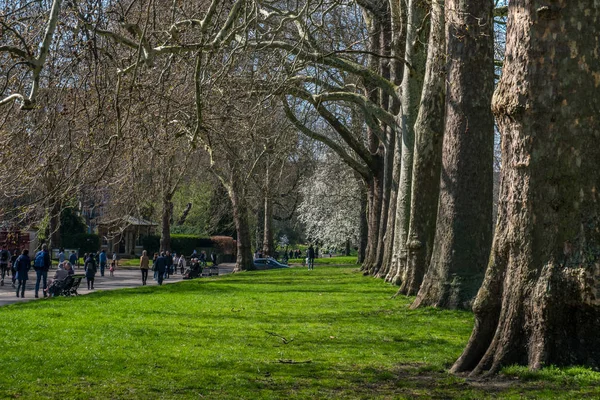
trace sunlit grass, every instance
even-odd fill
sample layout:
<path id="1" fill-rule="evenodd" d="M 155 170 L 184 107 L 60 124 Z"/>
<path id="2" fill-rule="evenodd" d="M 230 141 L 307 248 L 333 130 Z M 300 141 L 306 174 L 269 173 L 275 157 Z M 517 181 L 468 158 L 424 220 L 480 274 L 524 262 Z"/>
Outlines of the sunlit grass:
<path id="1" fill-rule="evenodd" d="M 0 364 L 4 373 L 0 375 L 0 398 L 108 399 L 197 398 L 221 399 L 338 398 L 482 398 L 488 394 L 485 388 L 467 386 L 464 379 L 448 375 L 445 371 L 461 352 L 471 331 L 473 319 L 469 312 L 430 309 L 408 310 L 411 298 L 390 298 L 397 290 L 380 280 L 363 277 L 356 268 L 323 266 L 312 271 L 296 268 L 238 274 L 166 285 L 97 293 L 75 298 L 60 298 L 0 307 Z M 502 395 L 517 396 L 523 388 L 507 388 Z M 535 386 L 527 391 L 543 395 L 544 387 Z M 593 386 L 590 393 L 600 394 Z M 579 390 L 571 385 L 569 391 Z"/>

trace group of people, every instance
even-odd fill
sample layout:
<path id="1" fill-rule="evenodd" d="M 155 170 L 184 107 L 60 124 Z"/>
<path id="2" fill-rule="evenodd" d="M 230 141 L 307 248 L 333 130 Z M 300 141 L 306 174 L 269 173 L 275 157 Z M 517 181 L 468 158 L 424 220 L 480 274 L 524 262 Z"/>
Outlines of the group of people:
<path id="1" fill-rule="evenodd" d="M 41 250 L 37 252 L 33 260 L 33 268 L 36 273 L 35 298 L 39 297 L 40 285 L 44 297 L 51 295 L 54 289 L 58 287 L 61 281 L 65 280 L 68 276 L 74 274 L 73 265 L 70 260 L 60 259 L 58 268 L 53 278 L 48 286 L 48 275 L 51 265 L 51 260 L 47 245 L 43 245 Z M 12 274 L 12 287 L 16 289 L 16 297 L 25 297 L 25 292 L 26 284 L 29 279 L 29 272 L 32 267 L 32 262 L 27 249 L 22 250 L 20 255 L 17 255 L 18 251 L 14 250 L 12 253 L 0 246 L 0 262 L 1 276 L 0 285 L 4 285 L 5 278 L 9 273 Z"/>
<path id="2" fill-rule="evenodd" d="M 39 297 L 41 287 L 43 297 L 54 295 L 70 275 L 74 275 L 75 268 L 79 268 L 79 258 L 75 251 L 72 251 L 67 260 L 64 249 L 60 249 L 58 255 L 58 267 L 52 279 L 48 282 L 48 273 L 52 266 L 51 257 L 47 246 L 45 243 L 32 259 L 29 254 L 29 250 L 23 249 L 19 255 L 17 250 L 10 251 L 0 245 L 0 286 L 4 286 L 5 277 L 12 276 L 12 286 L 16 291 L 16 297 L 24 297 L 26 284 L 29 279 L 29 271 L 33 268 L 36 273 L 35 298 Z M 147 285 L 148 272 L 151 268 L 154 272 L 154 278 L 160 285 L 173 274 L 179 270 L 182 275 L 185 273 L 187 264 L 185 255 L 172 254 L 168 251 L 154 254 L 153 259 L 149 259 L 145 249 L 140 258 L 140 269 L 142 273 L 142 285 Z M 110 266 L 106 250 L 102 250 L 97 253 L 87 253 L 83 256 L 86 281 L 88 290 L 94 290 L 95 275 L 99 272 L 103 277 L 107 266 L 112 277 L 118 265 L 118 259 L 116 254 L 112 255 Z M 206 266 L 207 256 L 205 251 L 198 253 L 195 249 L 190 257 L 192 265 Z M 217 265 L 217 253 L 212 253 L 210 257 L 213 265 Z"/>
<path id="3" fill-rule="evenodd" d="M 141 257 L 139 266 L 141 271 L 142 279 L 142 285 L 147 285 L 148 272 L 151 268 L 154 272 L 154 278 L 161 286 L 165 278 L 169 279 L 171 274 L 176 274 L 178 269 L 183 276 L 185 274 L 187 262 L 184 255 L 171 254 L 168 250 L 160 253 L 154 253 L 151 266 L 146 250 L 144 250 Z M 198 265 L 201 266 L 206 266 L 206 251 L 198 253 L 195 249 L 190 257 L 192 266 Z M 217 255 L 213 252 L 210 259 L 215 267 L 217 264 Z"/>

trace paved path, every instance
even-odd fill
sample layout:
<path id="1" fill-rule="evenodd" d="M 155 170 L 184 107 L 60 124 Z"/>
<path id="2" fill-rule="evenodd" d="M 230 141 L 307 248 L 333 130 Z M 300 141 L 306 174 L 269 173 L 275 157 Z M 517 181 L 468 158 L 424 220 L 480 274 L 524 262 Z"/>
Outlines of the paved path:
<path id="1" fill-rule="evenodd" d="M 141 286 L 141 273 L 139 269 L 118 269 L 115 273 L 115 277 L 110 277 L 107 269 L 104 278 L 97 273 L 94 284 L 94 290 L 87 290 L 87 284 L 84 278 L 82 281 L 78 292 L 81 296 L 99 290 L 112 290 L 126 288 L 131 288 Z M 11 278 L 5 278 L 5 285 L 0 287 L 0 306 L 2 306 L 14 303 L 35 300 L 43 301 L 43 295 L 40 287 L 39 299 L 34 299 L 34 292 L 36 276 L 35 271 L 30 270 L 25 293 L 25 298 L 16 298 L 16 289 L 11 288 Z M 228 274 L 232 272 L 235 264 L 219 264 L 219 275 Z M 176 274 L 165 280 L 163 284 L 168 284 L 182 281 L 182 275 Z M 152 279 L 154 272 L 150 270 L 147 285 L 152 286 L 159 285 Z M 84 274 L 83 269 L 76 269 L 75 274 Z M 55 268 L 49 272 L 49 281 L 55 272 Z"/>

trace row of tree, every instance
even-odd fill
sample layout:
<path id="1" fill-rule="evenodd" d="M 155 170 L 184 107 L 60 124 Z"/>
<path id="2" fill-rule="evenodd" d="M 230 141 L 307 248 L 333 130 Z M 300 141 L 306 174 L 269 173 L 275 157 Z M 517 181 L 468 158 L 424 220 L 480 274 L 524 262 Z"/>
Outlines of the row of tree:
<path id="1" fill-rule="evenodd" d="M 110 187 L 125 209 L 139 207 L 138 195 L 154 187 L 162 199 L 163 247 L 168 247 L 172 200 L 186 170 L 201 165 L 200 152 L 206 156 L 206 164 L 225 189 L 231 202 L 238 242 L 237 269 L 251 269 L 250 198 L 261 198 L 265 252 L 271 253 L 273 204 L 288 196 L 315 145 L 304 137 L 323 143 L 354 171 L 350 180 L 360 179 L 364 186 L 364 272 L 400 285 L 399 293 L 417 296 L 412 307 L 475 308 L 476 326 L 467 348 L 452 370 L 456 371 L 493 372 L 510 363 L 525 363 L 535 368 L 550 364 L 581 363 L 599 366 L 596 331 L 599 326 L 600 229 L 598 223 L 598 122 L 600 69 L 597 20 L 600 10 L 594 2 L 518 0 L 497 4 L 490 0 L 379 0 L 275 1 L 215 0 L 190 3 L 116 0 L 73 4 L 55 0 L 36 3 L 6 2 L 0 51 L 4 84 L 0 105 L 10 109 L 4 121 L 38 117 L 48 121 L 43 135 L 36 134 L 37 123 L 4 140 L 16 150 L 9 162 L 28 174 L 34 186 L 42 175 L 46 186 L 38 198 L 6 175 L 3 179 L 17 197 L 49 200 L 49 209 L 61 210 L 59 187 L 97 183 L 102 176 L 111 176 Z M 494 154 L 494 116 L 503 139 L 497 225 L 492 245 L 492 197 Z M 493 95 L 500 61 L 494 60 L 505 37 L 506 51 L 500 79 Z M 61 113 L 71 115 L 71 122 L 60 128 L 49 116 Z M 37 143 L 54 141 L 56 152 L 40 152 Z M 23 21 L 40 21 L 37 29 L 27 29 Z"/>

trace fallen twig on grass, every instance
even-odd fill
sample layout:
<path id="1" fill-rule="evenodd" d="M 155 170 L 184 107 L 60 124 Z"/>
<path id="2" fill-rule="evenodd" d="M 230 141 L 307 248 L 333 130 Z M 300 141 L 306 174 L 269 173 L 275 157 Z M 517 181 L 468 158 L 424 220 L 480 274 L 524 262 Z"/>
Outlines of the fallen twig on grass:
<path id="1" fill-rule="evenodd" d="M 312 360 L 298 361 L 293 360 L 289 359 L 279 359 L 278 361 L 279 363 L 290 364 L 301 364 L 312 363 Z"/>
<path id="2" fill-rule="evenodd" d="M 272 336 L 274 336 L 279 338 L 282 340 L 283 344 L 287 344 L 292 342 L 295 339 L 288 339 L 278 334 L 273 332 L 265 331 L 268 334 Z"/>

